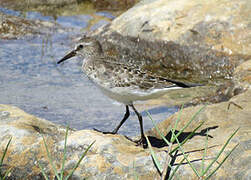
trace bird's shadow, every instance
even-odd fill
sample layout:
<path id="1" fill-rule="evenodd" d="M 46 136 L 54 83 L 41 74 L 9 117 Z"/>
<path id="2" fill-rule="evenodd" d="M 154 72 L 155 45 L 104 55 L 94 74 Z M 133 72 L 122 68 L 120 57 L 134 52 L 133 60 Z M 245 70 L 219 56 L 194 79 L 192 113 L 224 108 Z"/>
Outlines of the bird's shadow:
<path id="1" fill-rule="evenodd" d="M 159 139 L 155 137 L 151 136 L 148 136 L 148 138 L 152 146 L 152 147 L 161 148 L 167 146 L 168 146 L 164 140 L 163 139 Z M 218 128 L 218 126 L 213 126 L 201 130 L 200 132 L 196 132 L 188 139 L 191 139 L 196 136 L 209 136 L 207 137 L 212 138 L 214 137 L 210 135 L 207 133 L 211 130 Z M 178 154 L 180 150 L 176 150 L 171 156 L 170 166 L 173 167 L 175 164 L 176 158 L 181 155 L 182 155 L 182 153 Z M 184 141 L 192 132 L 182 132 L 177 138 L 180 143 Z M 168 179 L 170 175 L 171 171 L 171 169 L 169 166 L 166 171 L 165 178 L 166 179 Z M 165 138 L 170 142 L 172 136 L 172 132 L 171 131 L 167 134 L 166 134 Z M 190 152 L 185 152 L 185 154 L 194 152 L 199 151 L 201 151 L 201 149 L 197 149 L 199 150 L 188 151 Z M 154 159 L 153 161 L 155 166 L 158 171 L 158 172 L 160 175 L 164 172 L 159 172 L 159 170 L 156 165 Z M 202 159 L 203 158 L 198 158 L 200 159 L 196 159 L 189 162 L 192 162 L 201 161 Z M 174 131 L 175 135 L 176 135 L 180 132 L 177 130 Z M 174 141 L 173 144 L 176 144 L 177 142 L 178 141 Z M 212 147 L 208 147 L 208 148 L 212 148 L 215 146 L 210 146 Z M 188 164 L 186 163 L 181 163 L 184 164 Z"/>
<path id="2" fill-rule="evenodd" d="M 162 139 L 157 138 L 152 136 L 148 136 L 148 138 L 152 146 L 152 147 L 161 148 L 167 146 L 168 146 L 164 140 Z M 218 128 L 218 126 L 213 126 L 211 127 L 210 127 L 203 129 L 199 132 L 195 132 L 189 139 L 191 139 L 196 136 L 209 136 L 207 137 L 212 138 L 214 137 L 208 134 L 207 133 L 211 130 Z M 183 142 L 192 132 L 182 132 L 177 138 L 179 142 Z M 172 136 L 172 132 L 170 131 L 169 133 L 165 135 L 165 138 L 170 142 Z M 174 131 L 175 135 L 176 135 L 180 132 L 177 130 Z M 178 141 L 174 141 L 173 144 L 176 144 L 177 142 Z"/>

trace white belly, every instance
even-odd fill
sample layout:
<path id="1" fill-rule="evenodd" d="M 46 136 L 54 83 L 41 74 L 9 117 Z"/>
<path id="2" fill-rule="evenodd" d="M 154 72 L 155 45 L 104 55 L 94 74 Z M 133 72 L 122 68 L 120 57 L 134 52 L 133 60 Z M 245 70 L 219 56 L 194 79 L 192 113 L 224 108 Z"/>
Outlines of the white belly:
<path id="1" fill-rule="evenodd" d="M 101 86 L 98 86 L 104 94 L 110 98 L 122 103 L 128 105 L 132 104 L 134 101 L 143 101 L 151 99 L 157 98 L 165 94 L 167 91 L 175 89 L 180 89 L 180 87 L 167 88 L 161 89 L 155 89 L 147 91 L 142 91 L 134 89 L 127 87 L 117 87 L 109 89 Z"/>

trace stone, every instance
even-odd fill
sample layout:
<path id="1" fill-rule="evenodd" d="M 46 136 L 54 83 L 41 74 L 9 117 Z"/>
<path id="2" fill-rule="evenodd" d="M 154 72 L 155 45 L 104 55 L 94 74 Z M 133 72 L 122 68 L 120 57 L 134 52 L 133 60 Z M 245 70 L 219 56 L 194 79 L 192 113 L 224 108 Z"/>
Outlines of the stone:
<path id="1" fill-rule="evenodd" d="M 153 1 L 146 0 L 140 2 L 126 12 L 115 19 L 110 25 L 98 30 L 90 34 L 101 41 L 105 53 L 112 55 L 119 59 L 123 59 L 142 66 L 145 69 L 162 76 L 173 79 L 186 81 L 190 81 L 207 84 L 217 84 L 232 80 L 234 70 L 237 66 L 251 58 L 250 39 L 251 32 L 249 27 L 250 19 L 249 21 L 250 4 L 248 0 L 242 1 L 233 1 L 229 0 L 225 1 L 220 1 L 200 2 L 195 0 L 189 1 L 182 0 L 176 1 L 167 1 L 163 0 Z M 226 10 L 226 3 L 228 8 Z"/>
<path id="2" fill-rule="evenodd" d="M 208 134 L 210 135 L 208 143 L 209 148 L 207 157 L 215 157 L 217 153 L 230 136 L 236 129 L 240 128 L 238 132 L 227 147 L 225 151 L 224 155 L 237 144 L 239 144 L 237 148 L 220 169 L 212 179 L 248 179 L 248 172 L 251 166 L 249 151 L 250 151 L 250 140 L 251 126 L 250 118 L 251 116 L 250 106 L 249 102 L 251 97 L 251 90 L 247 90 L 247 91 L 230 99 L 229 101 L 206 106 L 204 110 L 197 116 L 194 121 L 184 132 L 191 132 L 200 122 L 205 121 L 204 125 L 200 128 L 191 141 L 184 145 L 184 149 L 191 152 L 189 155 L 189 160 L 194 161 L 194 164 L 200 164 L 200 161 L 196 163 L 196 159 L 198 160 L 203 154 L 203 149 L 206 132 L 208 129 Z M 180 130 L 190 118 L 204 106 L 200 105 L 195 107 L 190 107 L 183 109 L 180 115 L 180 121 L 178 127 Z M 174 121 L 179 117 L 179 111 L 172 116 L 158 125 L 158 126 L 164 134 L 167 134 L 166 130 L 170 124 L 174 125 Z M 189 166 L 185 166 L 180 169 L 179 173 L 183 173 L 190 177 L 184 178 L 185 179 L 194 179 L 195 177 Z M 159 139 L 160 137 L 154 128 L 148 134 Z M 207 159 L 206 164 L 210 164 L 210 159 Z M 176 159 L 177 161 L 181 160 L 182 156 Z M 221 156 L 221 161 L 224 156 Z"/>
<path id="3" fill-rule="evenodd" d="M 115 11 L 127 9 L 131 8 L 135 3 L 139 1 L 140 0 L 101 0 L 103 1 L 97 0 L 91 0 L 91 1 L 94 5 L 95 8 L 99 10 L 110 10 Z"/>
<path id="4" fill-rule="evenodd" d="M 84 0 L 31 0 L 27 1 L 11 0 L 1 0 L 1 5 L 2 7 L 6 7 L 9 9 L 13 9 L 19 11 L 25 12 L 30 11 L 34 11 L 39 12 L 45 15 L 54 17 L 55 18 L 59 16 L 59 15 L 64 16 L 70 15 L 70 16 L 78 14 L 89 14 L 91 11 L 93 14 L 98 11 L 100 12 L 105 11 L 114 12 L 112 13 L 118 15 L 120 14 L 126 10 L 132 7 L 135 3 L 139 1 L 140 0 Z"/>
<path id="5" fill-rule="evenodd" d="M 197 132 L 183 147 L 185 152 L 189 154 L 189 158 L 197 169 L 201 167 L 200 166 L 207 130 L 209 135 L 207 154 L 205 164 L 208 165 L 212 159 L 219 151 L 230 135 L 238 128 L 240 128 L 238 132 L 229 143 L 220 159 L 223 160 L 224 156 L 237 144 L 239 144 L 224 164 L 213 177 L 213 179 L 243 179 L 247 178 L 251 159 L 249 158 L 251 125 L 250 119 L 251 115 L 251 90 L 248 90 L 243 93 L 232 98 L 227 102 L 209 105 L 204 108 L 182 134 L 180 140 L 184 139 L 200 122 L 204 121 L 203 126 L 199 128 Z M 133 179 L 136 174 L 141 179 L 154 179 L 159 177 L 159 176 L 150 154 L 150 150 L 137 146 L 122 135 L 107 135 L 91 130 L 69 130 L 69 134 L 67 144 L 66 162 L 65 167 L 65 174 L 69 173 L 87 147 L 94 142 L 93 145 L 74 174 L 73 179 L 82 179 L 87 176 L 90 179 Z M 38 166 L 38 162 L 43 165 L 45 171 L 53 180 L 53 172 L 49 164 L 49 160 L 47 156 L 42 137 L 43 136 L 51 153 L 57 168 L 59 170 L 63 155 L 65 127 L 54 124 L 26 113 L 16 107 L 5 105 L 0 105 L 0 158 L 10 137 L 13 137 L 4 161 L 4 169 L 12 168 L 9 178 L 24 179 L 38 179 L 42 177 L 41 171 Z M 146 133 L 159 159 L 162 167 L 166 158 L 167 147 L 154 128 Z M 185 108 L 180 115 L 180 120 L 176 130 L 179 131 L 203 105 Z M 180 168 L 177 174 L 183 179 L 194 179 L 195 175 L 187 163 L 184 163 Z M 166 130 L 170 124 L 174 124 L 179 115 L 179 111 L 172 116 L 158 125 L 161 131 L 169 137 L 168 132 Z M 181 161 L 182 157 L 180 150 L 174 162 L 174 167 Z"/>
<path id="6" fill-rule="evenodd" d="M 31 6 L 39 6 L 43 5 L 60 6 L 68 5 L 74 3 L 76 3 L 76 0 L 45 0 L 47 1 L 41 0 L 35 0 L 25 1 L 21 2 L 16 0 L 4 0 L 2 1 L 3 5 L 6 5 L 11 6 L 11 4 L 15 5 L 11 7 L 17 7 L 17 5 L 22 6 L 20 7 Z M 81 1 L 82 0 L 78 1 L 81 2 Z"/>
<path id="7" fill-rule="evenodd" d="M 154 40 L 158 39 L 175 42 L 181 45 L 190 45 L 194 44 L 198 46 L 201 45 L 206 46 L 221 52 L 225 52 L 228 54 L 250 54 L 250 29 L 249 25 L 250 21 L 249 16 L 250 8 L 250 4 L 248 0 L 240 1 L 241 0 L 233 1 L 229 0 L 221 1 L 202 2 L 194 0 L 190 1 L 182 0 L 177 1 L 173 0 L 170 1 L 160 0 L 155 1 L 143 0 L 135 6 L 124 13 L 113 21 L 110 27 L 110 32 L 115 31 L 123 35 L 127 35 L 140 38 Z"/>
<path id="8" fill-rule="evenodd" d="M 234 79 L 236 83 L 240 83 L 244 86 L 250 86 L 251 82 L 251 60 L 247 61 L 241 64 L 235 69 L 234 74 Z"/>
<path id="9" fill-rule="evenodd" d="M 92 0 L 88 1 L 82 0 L 75 1 L 77 0 L 45 0 L 47 1 L 41 0 L 33 0 L 21 2 L 16 0 L 2 0 L 2 4 L 14 8 L 12 7 L 22 6 L 22 8 L 24 8 L 28 6 L 32 7 L 39 6 L 49 6 L 60 7 L 74 4 L 89 3 L 91 2 L 94 6 L 96 8 L 100 10 L 122 10 L 127 9 L 131 7 L 137 2 L 140 0 L 101 0 L 103 1 Z"/>
<path id="10" fill-rule="evenodd" d="M 18 39 L 27 36 L 31 37 L 37 35 L 45 34 L 49 34 L 52 32 L 62 32 L 67 31 L 67 29 L 62 27 L 55 23 L 37 20 L 28 20 L 20 17 L 8 15 L 5 14 L 0 12 L 0 17 L 1 15 L 0 22 L 0 39 Z"/>
<path id="11" fill-rule="evenodd" d="M 37 158 L 46 157 L 46 152 L 43 143 L 41 133 L 47 136 L 50 138 L 45 137 L 49 146 L 51 146 L 54 142 L 64 138 L 65 128 L 61 126 L 53 124 L 48 121 L 44 120 L 28 114 L 16 107 L 4 105 L 0 105 L 0 110 L 0 157 L 2 157 L 3 150 L 10 138 L 12 138 L 11 143 L 7 152 L 6 156 L 7 162 L 5 160 L 4 163 L 7 170 L 11 166 L 12 170 L 9 178 L 23 179 L 30 178 L 35 174 L 39 175 L 40 171 L 37 165 Z"/>

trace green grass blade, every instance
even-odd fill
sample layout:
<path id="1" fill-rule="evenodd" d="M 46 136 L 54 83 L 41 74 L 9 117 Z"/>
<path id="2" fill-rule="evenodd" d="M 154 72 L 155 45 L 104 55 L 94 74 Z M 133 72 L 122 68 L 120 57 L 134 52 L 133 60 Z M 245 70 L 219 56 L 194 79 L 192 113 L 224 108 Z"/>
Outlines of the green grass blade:
<path id="1" fill-rule="evenodd" d="M 205 122 L 205 121 L 201 122 L 187 137 L 180 143 L 181 145 L 182 147 L 195 133 Z M 178 148 L 179 150 L 179 146 L 177 146 L 177 147 L 173 149 L 170 153 L 172 153 L 176 151 Z M 176 136 L 175 136 L 176 138 L 178 137 Z"/>
<path id="2" fill-rule="evenodd" d="M 180 121 L 181 117 L 181 116 L 183 109 L 184 104 L 182 104 L 181 108 L 178 114 L 178 118 L 176 119 L 174 127 L 171 131 L 171 136 L 170 143 L 174 143 L 175 139 L 174 137 L 175 135 L 175 131 L 177 128 L 178 122 Z"/>
<path id="3" fill-rule="evenodd" d="M 55 175 L 56 176 L 58 180 L 60 180 L 60 178 L 57 172 L 56 168 L 54 164 L 50 153 L 48 149 L 48 147 L 43 136 L 42 136 L 45 147 L 46 148 L 47 156 L 49 159 L 49 161 L 54 171 Z"/>
<path id="4" fill-rule="evenodd" d="M 229 143 L 230 141 L 237 132 L 238 132 L 239 128 L 236 130 L 235 131 L 228 139 L 220 151 L 217 155 L 215 159 L 210 163 L 204 172 L 205 175 L 208 171 L 216 161 L 217 161 L 219 157 L 223 152 L 225 148 Z"/>
<path id="5" fill-rule="evenodd" d="M 205 178 L 205 180 L 211 179 L 210 178 L 222 165 L 225 161 L 230 155 L 237 147 L 239 144 L 237 144 L 226 156 L 223 160 L 210 174 L 210 175 Z"/>
<path id="6" fill-rule="evenodd" d="M 182 132 L 183 134 L 183 132 L 191 123 L 198 115 L 203 109 L 205 109 L 206 106 L 204 106 L 200 108 L 192 117 L 186 124 L 176 135 L 177 138 Z M 170 142 L 174 142 L 175 138 L 174 138 L 170 140 L 172 141 Z"/>
<path id="7" fill-rule="evenodd" d="M 163 133 L 161 132 L 156 123 L 152 118 L 149 112 L 147 112 L 148 116 L 152 122 L 154 126 L 154 127 L 163 140 L 165 141 L 167 145 L 170 145 L 170 143 L 165 137 Z M 168 133 L 171 129 L 171 126 L 169 126 L 167 131 Z"/>
<path id="8" fill-rule="evenodd" d="M 0 162 L 0 179 L 3 179 L 4 180 L 9 173 L 10 173 L 11 169 L 10 167 L 6 172 L 5 172 L 3 177 L 2 178 L 1 171 L 1 167 L 3 164 L 4 159 L 6 155 L 8 149 L 11 141 L 12 139 L 12 137 L 11 137 L 8 142 L 5 148 L 2 156 Z"/>
<path id="9" fill-rule="evenodd" d="M 155 154 L 155 152 L 154 152 L 150 142 L 147 136 L 146 135 L 146 139 L 150 150 L 150 152 L 157 167 L 159 172 L 162 172 L 162 166 L 161 166 L 157 157 Z"/>
<path id="10" fill-rule="evenodd" d="M 38 164 L 43 176 L 44 176 L 45 180 L 49 180 L 49 179 L 46 174 L 43 168 L 39 162 L 38 163 Z"/>
<path id="11" fill-rule="evenodd" d="M 9 168 L 5 173 L 4 178 L 3 176 L 3 180 L 7 179 L 6 178 L 9 174 L 12 168 Z M 1 178 L 1 177 L 0 176 L 0 178 Z"/>
<path id="12" fill-rule="evenodd" d="M 12 137 L 11 137 L 8 142 L 4 150 L 4 152 L 1 158 L 0 162 L 0 166 L 4 165 L 3 164 L 3 161 L 6 155 L 8 149 L 11 141 L 12 139 Z"/>
<path id="13" fill-rule="evenodd" d="M 63 180 L 64 168 L 66 157 L 66 147 L 68 134 L 69 126 L 67 126 L 65 135 L 64 148 L 63 157 L 61 170 L 60 175 L 60 179 Z"/>
<path id="14" fill-rule="evenodd" d="M 197 170 L 196 169 L 188 159 L 187 157 L 188 157 L 185 153 L 182 147 L 181 146 L 181 145 L 178 140 L 176 136 L 175 135 L 176 139 L 176 140 L 178 144 L 179 148 L 183 155 L 183 156 L 186 160 L 194 172 L 197 176 L 197 177 L 201 177 Z"/>
<path id="15" fill-rule="evenodd" d="M 94 140 L 88 147 L 82 155 L 77 163 L 68 175 L 65 179 L 66 180 L 68 180 L 73 174 L 81 162 L 82 160 L 86 155 L 89 150 L 95 142 Z"/>

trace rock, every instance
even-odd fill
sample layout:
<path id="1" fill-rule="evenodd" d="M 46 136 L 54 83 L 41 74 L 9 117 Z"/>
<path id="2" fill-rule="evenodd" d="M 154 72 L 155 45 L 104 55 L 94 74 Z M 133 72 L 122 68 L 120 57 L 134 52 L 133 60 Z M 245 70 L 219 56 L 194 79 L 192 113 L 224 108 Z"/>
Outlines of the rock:
<path id="1" fill-rule="evenodd" d="M 91 12 L 96 13 L 94 12 L 101 11 L 111 11 L 116 14 L 120 14 L 131 7 L 137 2 L 140 0 L 101 0 L 103 1 L 97 0 L 43 0 L 31 0 L 27 1 L 11 0 L 1 0 L 1 6 L 6 7 L 9 9 L 12 9 L 24 12 L 31 11 L 41 12 L 42 14 L 52 16 L 55 18 L 60 15 L 65 15 L 88 14 Z"/>
<path id="2" fill-rule="evenodd" d="M 233 74 L 233 80 L 226 82 L 216 88 L 212 86 L 206 86 L 187 89 L 178 89 L 170 92 L 160 98 L 147 101 L 145 104 L 151 106 L 155 106 L 159 105 L 171 107 L 169 106 L 180 106 L 185 103 L 185 106 L 196 105 L 203 103 L 205 104 L 212 103 L 216 103 L 224 101 L 229 101 L 232 97 L 244 92 L 245 91 L 250 88 L 251 84 L 250 77 L 251 79 L 251 61 L 249 60 L 236 67 L 236 68 Z"/>
<path id="3" fill-rule="evenodd" d="M 49 34 L 53 32 L 61 32 L 66 31 L 66 28 L 62 28 L 62 27 L 55 23 L 37 20 L 36 21 L 32 20 L 29 20 L 19 17 L 7 15 L 0 12 L 0 16 L 3 18 L 0 18 L 0 39 L 16 39 L 20 38 L 24 36 L 32 36 L 44 34 Z"/>
<path id="4" fill-rule="evenodd" d="M 0 151 L 0 158 L 9 139 L 12 138 L 4 163 L 5 164 L 4 169 L 12 168 L 9 178 L 22 179 L 39 179 L 42 175 L 38 165 L 38 161 L 41 163 L 52 180 L 52 169 L 50 169 L 48 158 L 46 154 L 46 150 L 43 144 L 42 136 L 44 136 L 50 152 L 52 153 L 52 157 L 56 160 L 56 166 L 60 168 L 60 163 L 62 159 L 65 128 L 54 124 L 42 119 L 35 117 L 24 112 L 16 107 L 5 105 L 1 105 L 0 108 Z M 114 177 L 114 179 L 132 177 L 133 177 L 134 172 L 132 168 L 133 161 L 138 162 L 136 167 L 146 175 L 153 173 L 155 174 L 158 172 L 150 171 L 146 171 L 144 161 L 148 161 L 148 167 L 153 168 L 150 156 L 143 157 L 149 153 L 144 151 L 142 147 L 136 147 L 135 144 L 128 140 L 124 136 L 118 135 L 106 135 L 90 130 L 86 130 L 78 131 L 70 130 L 67 145 L 67 159 L 65 167 L 67 173 L 77 162 L 81 155 L 90 144 L 95 140 L 95 143 L 77 170 L 74 176 L 78 179 L 89 176 L 94 179 Z"/>
<path id="5" fill-rule="evenodd" d="M 230 101 L 209 105 L 198 115 L 190 126 L 186 128 L 180 140 L 185 138 L 200 122 L 205 121 L 204 125 L 200 127 L 196 134 L 184 145 L 184 151 L 189 154 L 189 158 L 196 168 L 200 167 L 207 129 L 209 135 L 207 156 L 206 165 L 210 163 L 212 157 L 215 157 L 230 135 L 238 128 L 240 128 L 238 132 L 230 143 L 226 148 L 220 160 L 237 144 L 239 143 L 237 148 L 217 172 L 213 179 L 244 179 L 248 177 L 248 171 L 250 168 L 250 159 L 247 154 L 251 150 L 250 143 L 251 123 L 249 120 L 251 116 L 251 89 L 230 99 Z M 137 146 L 122 135 L 106 135 L 90 130 L 82 130 L 80 131 L 70 130 L 68 137 L 65 170 L 67 175 L 77 162 L 81 155 L 92 142 L 95 142 L 74 174 L 73 179 L 82 179 L 87 176 L 90 179 L 133 179 L 136 174 L 141 179 L 154 179 L 160 177 L 153 163 L 149 149 L 145 149 Z M 0 157 L 10 137 L 13 137 L 4 161 L 4 169 L 12 168 L 9 178 L 22 179 L 38 179 L 42 177 L 41 171 L 38 166 L 38 162 L 43 165 L 45 171 L 53 180 L 53 172 L 50 168 L 48 159 L 41 135 L 43 135 L 57 167 L 59 170 L 63 155 L 64 138 L 65 128 L 51 123 L 48 121 L 30 115 L 15 107 L 6 105 L 0 105 Z M 162 167 L 165 160 L 167 147 L 161 139 L 154 129 L 147 133 L 152 145 L 160 160 Z M 183 109 L 177 130 L 180 130 L 203 105 Z M 179 168 L 178 175 L 183 179 L 194 179 L 195 175 L 187 163 L 185 163 Z M 166 128 L 176 120 L 180 113 L 176 113 L 158 125 L 163 133 L 168 135 Z M 178 156 L 175 158 L 174 167 L 181 161 L 182 155 L 178 151 Z M 229 108 L 229 102 L 233 102 Z M 238 106 L 242 106 L 241 110 Z"/>
<path id="6" fill-rule="evenodd" d="M 94 5 L 95 8 L 99 10 L 122 10 L 131 8 L 135 3 L 139 1 L 140 0 L 101 0 L 103 1 L 97 0 L 91 0 L 91 1 Z"/>
<path id="7" fill-rule="evenodd" d="M 249 60 L 245 62 L 236 67 L 236 68 L 233 74 L 233 80 L 225 83 L 218 87 L 217 91 L 214 93 L 208 94 L 208 96 L 204 96 L 203 98 L 194 97 L 189 103 L 186 104 L 195 105 L 204 102 L 216 103 L 218 102 L 227 101 L 232 97 L 244 92 L 245 91 L 250 88 L 251 83 L 250 78 L 251 80 L 251 65 L 250 60 Z"/>
<path id="8" fill-rule="evenodd" d="M 146 0 L 139 3 L 115 19 L 110 25 L 91 34 L 100 40 L 105 53 L 115 56 L 118 59 L 131 62 L 141 66 L 141 68 L 165 77 L 178 80 L 215 84 L 223 83 L 232 79 L 235 67 L 251 58 L 250 39 L 251 32 L 249 26 L 250 20 L 248 19 L 250 10 L 251 11 L 248 0 L 240 1 L 212 1 L 208 2 L 190 1 L 168 1 L 162 0 L 152 1 Z M 226 3 L 228 8 L 226 10 Z"/>
<path id="9" fill-rule="evenodd" d="M 251 111 L 250 101 L 251 99 L 251 90 L 247 90 L 247 91 L 230 99 L 230 101 L 206 106 L 204 110 L 200 113 L 194 121 L 185 131 L 190 133 L 201 121 L 205 122 L 195 135 L 184 147 L 189 154 L 189 160 L 194 161 L 194 165 L 199 168 L 201 162 L 198 158 L 203 156 L 203 149 L 206 130 L 212 138 L 209 137 L 208 146 L 209 146 L 206 164 L 210 163 L 210 158 L 215 157 L 217 153 L 230 136 L 236 129 L 240 128 L 238 132 L 226 149 L 224 155 L 237 144 L 239 144 L 237 148 L 227 160 L 212 179 L 249 179 L 251 160 L 249 156 L 250 144 L 251 122 L 250 123 Z M 177 129 L 181 129 L 199 109 L 203 107 L 201 104 L 200 106 L 185 108 L 180 115 L 180 121 Z M 166 130 L 170 124 L 174 125 L 174 121 L 179 117 L 179 111 L 172 116 L 158 125 L 158 126 L 164 134 L 167 134 Z M 195 179 L 195 176 L 189 166 L 184 166 L 180 169 L 178 174 L 181 174 L 182 179 Z M 154 129 L 149 132 L 150 137 L 151 136 L 161 139 L 155 129 Z M 175 162 L 179 162 L 182 158 L 180 155 Z M 164 142 L 159 140 L 158 146 L 159 145 Z M 222 160 L 224 156 L 221 156 L 220 160 Z M 187 176 L 183 178 L 182 174 Z"/>
<path id="10" fill-rule="evenodd" d="M 218 1 L 202 2 L 194 0 L 190 1 L 178 0 L 180 1 L 171 1 L 159 0 L 155 1 L 143 0 L 135 6 L 124 13 L 113 21 L 110 28 L 111 32 L 115 31 L 125 36 L 126 35 L 152 40 L 160 39 L 177 43 L 180 45 L 202 45 L 221 52 L 225 52 L 228 54 L 250 54 L 250 30 L 249 25 L 250 21 L 249 16 L 250 8 L 250 4 L 248 0 L 240 1 L 242 0 L 233 1 L 229 0 L 223 1 Z"/>
<path id="11" fill-rule="evenodd" d="M 91 2 L 94 6 L 96 8 L 100 10 L 122 10 L 127 9 L 131 7 L 137 2 L 140 0 L 104 0 L 100 1 L 94 0 L 89 1 L 83 0 L 77 0 L 79 1 L 73 0 L 45 0 L 47 1 L 41 0 L 31 0 L 27 2 L 26 1 L 22 2 L 21 2 L 17 0 L 2 0 L 2 3 L 5 5 L 11 6 L 13 7 L 17 5 L 25 7 L 26 6 L 34 7 L 37 6 L 53 6 L 60 7 L 68 5 L 86 3 Z"/>
<path id="12" fill-rule="evenodd" d="M 7 6 L 17 7 L 17 5 L 21 6 L 22 7 L 33 6 L 46 5 L 63 6 L 69 4 L 67 5 L 74 3 L 76 3 L 76 0 L 45 0 L 47 1 L 41 0 L 32 0 L 27 2 L 25 1 L 21 2 L 17 0 L 2 0 L 3 5 L 9 5 Z M 81 1 L 82 0 L 78 1 L 81 2 Z M 15 6 L 12 6 L 13 5 Z"/>
<path id="13" fill-rule="evenodd" d="M 42 137 L 42 133 L 45 137 L 49 147 L 51 147 L 55 141 L 58 141 L 64 138 L 65 128 L 61 126 L 53 124 L 48 121 L 44 120 L 28 114 L 21 110 L 13 106 L 1 105 L 0 108 L 0 157 L 2 157 L 3 150 L 11 137 L 12 140 L 6 155 L 7 156 L 4 162 L 6 169 L 13 168 L 9 177 L 11 179 L 15 177 L 15 179 L 32 179 L 33 175 L 40 176 L 40 170 L 37 165 L 37 159 L 41 159 L 46 157 L 46 151 L 43 145 Z"/>
<path id="14" fill-rule="evenodd" d="M 243 63 L 235 69 L 234 74 L 234 81 L 237 83 L 235 84 L 239 83 L 243 85 L 241 86 L 245 86 L 247 89 L 248 85 L 249 87 L 251 83 L 251 58 L 250 60 Z"/>

